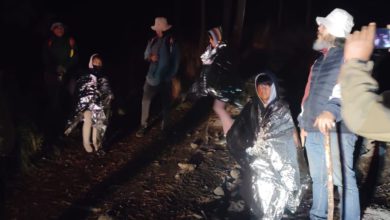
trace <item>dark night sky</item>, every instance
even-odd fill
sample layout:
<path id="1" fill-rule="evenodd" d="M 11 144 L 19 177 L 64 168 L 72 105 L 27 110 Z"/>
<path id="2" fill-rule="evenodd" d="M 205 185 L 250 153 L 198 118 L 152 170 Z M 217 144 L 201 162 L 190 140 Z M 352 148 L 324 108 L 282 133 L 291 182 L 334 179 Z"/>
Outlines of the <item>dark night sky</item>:
<path id="1" fill-rule="evenodd" d="M 129 55 L 124 50 L 131 51 L 134 45 L 145 44 L 145 39 L 153 34 L 149 28 L 153 21 L 153 17 L 160 15 L 167 16 L 179 32 L 190 36 L 199 35 L 198 30 L 200 22 L 200 0 L 162 0 L 156 1 L 150 0 L 136 1 L 105 1 L 77 0 L 57 1 L 9 0 L 3 0 L 1 12 L 2 42 L 11 42 L 7 48 L 11 57 L 15 51 L 13 46 L 22 44 L 27 41 L 27 48 L 32 39 L 43 41 L 50 23 L 57 20 L 61 20 L 69 26 L 69 31 L 75 35 L 82 49 L 88 54 L 93 50 L 102 50 L 112 54 Z M 373 20 L 378 22 L 380 27 L 390 21 L 390 14 L 384 5 L 385 1 L 381 0 L 360 1 L 356 0 L 337 0 L 319 1 L 311 0 L 310 28 L 315 32 L 314 16 L 324 16 L 336 7 L 344 8 L 355 17 L 356 28 Z M 279 1 L 247 0 L 247 6 L 244 36 L 249 35 L 253 24 L 276 20 Z M 307 0 L 284 1 L 284 5 L 282 27 L 305 26 L 306 20 Z M 222 23 L 222 0 L 206 1 L 207 11 L 206 21 L 208 28 Z M 19 50 L 16 54 L 21 54 Z"/>

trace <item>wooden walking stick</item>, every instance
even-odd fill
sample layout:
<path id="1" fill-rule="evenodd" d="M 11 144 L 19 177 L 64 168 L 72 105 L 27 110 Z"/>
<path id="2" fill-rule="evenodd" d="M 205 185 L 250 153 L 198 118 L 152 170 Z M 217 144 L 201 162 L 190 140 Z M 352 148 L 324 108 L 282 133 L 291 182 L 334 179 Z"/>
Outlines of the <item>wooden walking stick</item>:
<path id="1" fill-rule="evenodd" d="M 333 169 L 331 153 L 330 144 L 330 136 L 328 131 L 324 136 L 325 136 L 325 155 L 326 159 L 327 175 L 327 179 L 328 199 L 328 215 L 327 219 L 329 220 L 333 220 L 334 212 L 334 194 L 333 175 Z"/>

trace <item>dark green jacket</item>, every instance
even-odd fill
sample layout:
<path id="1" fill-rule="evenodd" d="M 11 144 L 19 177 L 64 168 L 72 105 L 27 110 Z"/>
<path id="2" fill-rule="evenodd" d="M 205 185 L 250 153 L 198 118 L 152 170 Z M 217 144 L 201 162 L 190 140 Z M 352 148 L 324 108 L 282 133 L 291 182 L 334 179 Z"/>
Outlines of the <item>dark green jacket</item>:
<path id="1" fill-rule="evenodd" d="M 71 72 L 76 66 L 78 62 L 79 58 L 78 49 L 74 39 L 72 37 L 64 36 L 60 38 L 53 35 L 46 43 L 43 50 L 43 59 L 45 67 L 45 71 L 51 73 L 56 74 L 58 66 L 62 66 L 67 72 Z"/>

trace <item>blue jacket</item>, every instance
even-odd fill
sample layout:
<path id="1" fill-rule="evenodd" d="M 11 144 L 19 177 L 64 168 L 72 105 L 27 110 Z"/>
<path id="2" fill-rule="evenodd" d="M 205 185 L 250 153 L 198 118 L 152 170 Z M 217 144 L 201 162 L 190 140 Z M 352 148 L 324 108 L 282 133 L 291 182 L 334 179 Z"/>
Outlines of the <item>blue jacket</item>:
<path id="1" fill-rule="evenodd" d="M 317 116 L 319 116 L 324 111 L 329 111 L 336 117 L 337 127 L 339 127 L 341 132 L 350 132 L 345 126 L 341 118 L 340 99 L 332 96 L 332 92 L 337 82 L 341 66 L 343 63 L 343 48 L 339 47 L 334 47 L 329 49 L 326 55 L 322 54 L 313 64 L 311 78 L 309 94 L 303 105 L 302 112 L 298 118 L 299 126 L 309 132 L 319 132 L 318 128 L 314 127 L 313 125 Z"/>
<path id="2" fill-rule="evenodd" d="M 145 60 L 149 60 L 149 58 L 152 53 L 156 53 L 158 56 L 158 62 L 153 62 L 149 61 L 150 63 L 146 78 L 147 83 L 153 86 L 159 85 L 162 82 L 169 82 L 174 76 L 177 72 L 179 65 L 180 59 L 179 48 L 177 44 L 171 34 L 165 33 L 162 38 L 155 37 L 150 40 L 145 50 L 144 55 Z"/>

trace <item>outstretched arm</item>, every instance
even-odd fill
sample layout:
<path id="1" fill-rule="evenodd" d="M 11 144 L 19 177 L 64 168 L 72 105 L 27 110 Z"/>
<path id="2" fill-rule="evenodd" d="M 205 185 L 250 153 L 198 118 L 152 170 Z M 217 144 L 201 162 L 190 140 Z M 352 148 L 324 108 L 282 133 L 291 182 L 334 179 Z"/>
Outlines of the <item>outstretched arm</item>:
<path id="1" fill-rule="evenodd" d="M 377 82 L 370 75 L 373 67 L 373 63 L 368 61 L 372 53 L 374 46 L 375 31 L 376 27 L 375 23 L 370 23 L 369 26 L 362 27 L 361 31 L 356 31 L 346 39 L 345 54 L 346 62 L 343 66 L 339 77 L 339 81 L 341 86 L 342 104 L 342 116 L 348 127 L 354 132 L 360 135 L 370 138 L 383 141 L 390 141 L 390 109 L 383 105 L 384 97 L 376 93 L 378 86 Z"/>

